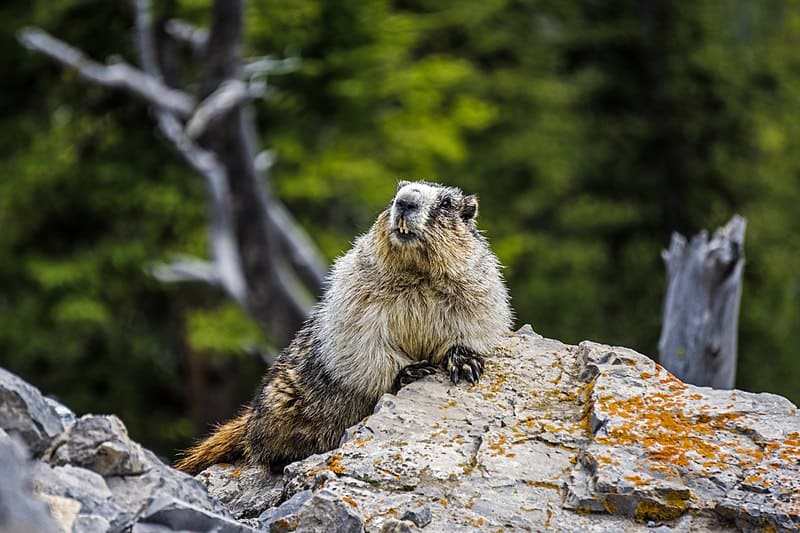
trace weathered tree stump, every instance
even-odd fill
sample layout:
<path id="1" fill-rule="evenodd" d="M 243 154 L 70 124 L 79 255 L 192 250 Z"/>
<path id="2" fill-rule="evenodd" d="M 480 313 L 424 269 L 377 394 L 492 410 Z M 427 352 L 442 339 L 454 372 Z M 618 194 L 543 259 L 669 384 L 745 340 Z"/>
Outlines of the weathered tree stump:
<path id="1" fill-rule="evenodd" d="M 716 231 L 710 241 L 706 231 L 699 232 L 688 244 L 685 237 L 677 233 L 673 233 L 669 250 L 661 252 L 667 269 L 667 287 L 664 305 L 662 330 L 658 346 L 662 365 L 682 381 L 696 385 L 725 389 L 733 388 L 736 373 L 738 320 L 744 259 L 743 248 L 746 220 L 736 214 L 726 225 Z"/>

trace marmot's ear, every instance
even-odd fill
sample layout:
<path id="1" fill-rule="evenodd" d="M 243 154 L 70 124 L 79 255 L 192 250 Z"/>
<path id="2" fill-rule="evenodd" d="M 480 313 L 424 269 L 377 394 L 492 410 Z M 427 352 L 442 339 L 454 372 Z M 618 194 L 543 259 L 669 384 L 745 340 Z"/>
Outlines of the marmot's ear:
<path id="1" fill-rule="evenodd" d="M 400 189 L 407 185 L 411 183 L 410 181 L 406 180 L 400 180 L 397 185 L 396 192 L 399 192 Z"/>
<path id="2" fill-rule="evenodd" d="M 472 195 L 468 195 L 462 199 L 461 214 L 461 218 L 466 222 L 473 220 L 477 217 L 478 211 L 478 200 L 476 196 Z"/>

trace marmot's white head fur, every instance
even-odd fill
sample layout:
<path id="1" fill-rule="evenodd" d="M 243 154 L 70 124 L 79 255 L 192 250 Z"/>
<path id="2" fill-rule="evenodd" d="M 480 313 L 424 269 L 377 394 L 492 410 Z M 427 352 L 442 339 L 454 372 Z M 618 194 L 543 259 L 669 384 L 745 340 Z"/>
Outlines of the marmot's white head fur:
<path id="1" fill-rule="evenodd" d="M 452 230 L 454 220 L 459 220 L 468 229 L 474 229 L 474 221 L 477 215 L 478 200 L 473 196 L 466 196 L 457 188 L 442 186 L 425 182 L 417 182 L 401 181 L 391 205 L 389 227 L 394 243 L 414 246 L 430 238 L 432 233 L 441 233 L 443 222 Z"/>
<path id="2" fill-rule="evenodd" d="M 374 229 L 378 234 L 378 257 L 383 266 L 395 271 L 405 270 L 415 274 L 421 273 L 435 279 L 444 276 L 456 276 L 473 267 L 473 261 L 479 258 L 475 248 L 486 248 L 485 242 L 476 229 L 475 220 L 478 213 L 478 199 L 472 195 L 465 195 L 460 189 L 423 181 L 400 181 L 389 208 L 379 216 Z"/>

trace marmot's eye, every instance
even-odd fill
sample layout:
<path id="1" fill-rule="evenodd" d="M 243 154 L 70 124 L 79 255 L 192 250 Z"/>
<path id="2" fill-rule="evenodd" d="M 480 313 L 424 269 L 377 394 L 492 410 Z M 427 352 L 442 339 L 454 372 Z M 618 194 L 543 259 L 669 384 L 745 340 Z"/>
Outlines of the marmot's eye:
<path id="1" fill-rule="evenodd" d="M 440 207 L 444 209 L 449 209 L 452 205 L 450 198 L 443 198 L 440 202 Z"/>

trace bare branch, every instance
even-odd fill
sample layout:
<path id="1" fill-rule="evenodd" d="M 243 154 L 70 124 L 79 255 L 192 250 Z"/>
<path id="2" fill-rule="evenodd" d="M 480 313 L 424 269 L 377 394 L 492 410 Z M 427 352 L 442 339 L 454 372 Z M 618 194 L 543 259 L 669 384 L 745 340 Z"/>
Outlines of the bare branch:
<path id="1" fill-rule="evenodd" d="M 52 36 L 38 28 L 27 27 L 21 30 L 18 35 L 19 41 L 29 50 L 41 53 L 54 60 L 77 71 L 79 75 L 87 80 L 108 87 L 126 90 L 156 107 L 184 116 L 190 115 L 195 106 L 195 98 L 185 92 L 168 87 L 158 79 L 139 70 L 125 63 L 119 63 L 104 65 L 90 59 L 77 49 Z"/>
<path id="2" fill-rule="evenodd" d="M 300 65 L 300 57 L 290 57 L 283 59 L 275 59 L 274 56 L 268 55 L 249 59 L 244 65 L 243 70 L 246 76 L 254 77 L 270 75 L 276 75 L 285 74 L 296 71 Z"/>
<path id="3" fill-rule="evenodd" d="M 295 221 L 289 212 L 282 203 L 270 198 L 267 213 L 269 223 L 278 231 L 274 231 L 279 238 L 280 250 L 288 259 L 302 281 L 311 288 L 318 290 L 324 285 L 326 273 L 325 263 L 318 250 L 307 234 Z"/>
<path id="4" fill-rule="evenodd" d="M 209 198 L 210 242 L 216 275 L 219 279 L 219 283 L 232 298 L 245 308 L 248 304 L 248 290 L 241 264 L 238 246 L 233 233 L 233 224 L 228 206 L 230 195 L 227 172 L 225 168 L 213 153 L 198 146 L 184 133 L 182 124 L 174 115 L 159 109 L 156 114 L 159 128 L 191 167 L 204 178 Z M 150 4 L 148 0 L 135 0 L 137 40 L 140 58 L 147 73 L 160 80 L 161 76 L 155 53 L 155 44 L 150 16 Z"/>
<path id="5" fill-rule="evenodd" d="M 150 274 L 161 282 L 201 282 L 212 285 L 220 286 L 222 285 L 219 273 L 214 263 L 193 258 L 187 257 L 175 260 L 171 263 L 165 264 L 157 264 L 151 268 Z"/>
<path id="6" fill-rule="evenodd" d="M 208 41 L 208 30 L 204 28 L 199 28 L 185 21 L 178 19 L 170 19 L 165 26 L 166 33 L 178 41 L 186 43 L 190 46 L 195 54 L 198 55 L 202 52 Z"/>
<path id="7" fill-rule="evenodd" d="M 199 138 L 214 122 L 235 108 L 248 102 L 252 99 L 265 96 L 266 92 L 264 87 L 250 85 L 240 80 L 231 79 L 220 84 L 219 88 L 201 102 L 188 122 L 186 128 L 186 134 L 193 139 Z"/>
<path id="8" fill-rule="evenodd" d="M 158 114 L 159 128 L 171 142 L 189 165 L 204 178 L 209 198 L 210 236 L 210 244 L 220 284 L 235 301 L 244 307 L 248 306 L 248 291 L 242 270 L 238 247 L 233 234 L 232 223 L 227 204 L 230 195 L 226 170 L 219 162 L 214 154 L 199 147 L 186 137 L 181 124 L 173 115 L 163 112 Z"/>
<path id="9" fill-rule="evenodd" d="M 261 206 L 260 212 L 264 214 L 263 222 L 267 234 L 271 255 L 286 258 L 301 281 L 315 296 L 319 295 L 324 284 L 327 267 L 325 261 L 308 235 L 274 194 L 269 187 L 264 185 L 267 180 L 266 172 L 258 168 L 256 164 L 255 146 L 257 135 L 252 115 L 248 109 L 241 109 L 244 119 L 239 130 L 243 143 L 250 155 L 251 179 L 259 184 L 256 188 L 258 201 Z"/>
<path id="10" fill-rule="evenodd" d="M 149 0 L 133 0 L 132 2 L 135 12 L 135 19 L 136 39 L 137 49 L 142 67 L 148 74 L 162 81 L 163 78 L 157 57 L 157 49 L 154 30 L 153 29 L 151 11 L 151 5 Z"/>
<path id="11" fill-rule="evenodd" d="M 276 158 L 275 154 L 273 150 L 265 149 L 258 153 L 254 159 L 254 165 L 257 171 L 264 173 L 268 172 L 270 168 L 271 169 L 275 162 Z"/>

